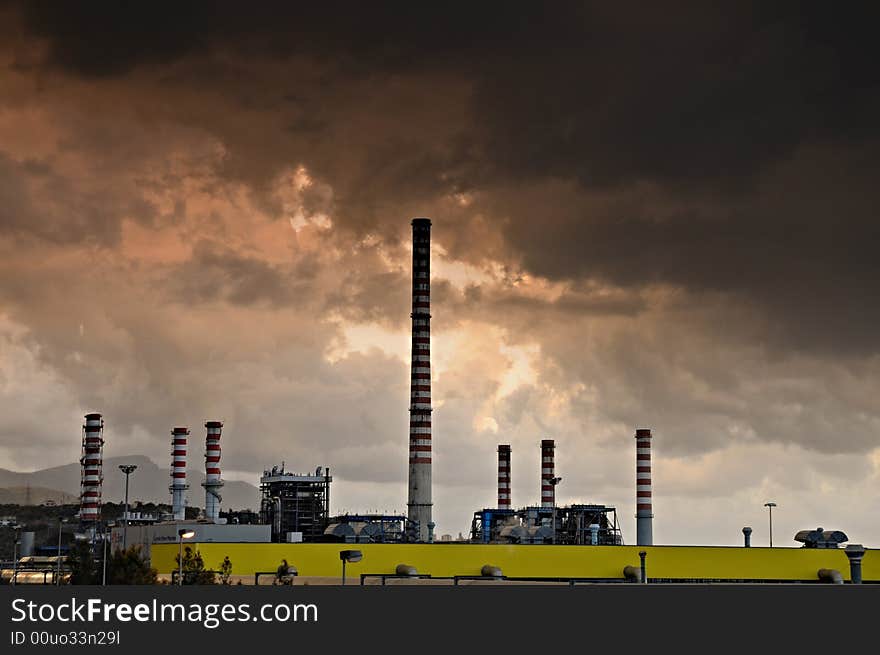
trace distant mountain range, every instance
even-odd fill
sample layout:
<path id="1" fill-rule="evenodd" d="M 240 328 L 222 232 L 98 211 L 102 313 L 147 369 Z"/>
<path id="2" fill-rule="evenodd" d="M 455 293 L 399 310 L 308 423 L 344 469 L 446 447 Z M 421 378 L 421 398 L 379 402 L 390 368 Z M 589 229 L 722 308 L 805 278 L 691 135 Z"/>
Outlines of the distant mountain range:
<path id="1" fill-rule="evenodd" d="M 48 500 L 57 503 L 77 503 L 79 498 L 81 469 L 78 463 L 65 465 L 26 473 L 0 469 L 0 503 L 41 504 Z M 117 467 L 121 464 L 135 464 L 139 468 L 130 476 L 129 499 L 131 504 L 137 501 L 171 504 L 168 488 L 170 481 L 169 469 L 160 467 L 147 457 L 138 455 L 104 459 L 103 501 L 116 503 L 124 502 L 125 477 Z M 224 511 L 228 509 L 258 509 L 260 496 L 258 488 L 248 483 L 240 481 L 227 481 L 220 491 L 222 498 L 221 507 Z M 205 494 L 200 484 L 204 478 L 203 472 L 190 469 L 187 474 L 190 487 L 187 493 L 188 505 L 192 507 L 203 507 Z"/>

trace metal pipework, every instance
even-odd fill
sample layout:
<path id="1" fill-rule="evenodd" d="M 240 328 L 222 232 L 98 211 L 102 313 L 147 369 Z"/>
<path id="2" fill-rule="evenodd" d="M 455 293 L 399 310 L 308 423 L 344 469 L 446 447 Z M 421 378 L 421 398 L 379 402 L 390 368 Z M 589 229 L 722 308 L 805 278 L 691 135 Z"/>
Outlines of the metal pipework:
<path id="1" fill-rule="evenodd" d="M 414 577 L 418 576 L 418 572 L 416 568 L 412 566 L 406 564 L 398 564 L 395 570 L 395 574 L 399 576 L 403 576 Z"/>
<path id="2" fill-rule="evenodd" d="M 651 443 L 652 435 L 650 429 L 637 429 L 635 435 L 637 448 L 636 461 L 636 473 L 637 545 L 644 546 L 653 545 L 652 530 L 652 521 L 653 517 L 652 504 L 651 457 Z"/>
<path id="3" fill-rule="evenodd" d="M 430 542 L 432 538 L 432 460 L 430 334 L 430 249 L 431 222 L 429 218 L 415 218 L 412 222 L 413 246 L 412 287 L 412 314 L 411 385 L 409 440 L 408 501 L 408 521 L 415 529 L 411 539 L 420 542 Z"/>
<path id="4" fill-rule="evenodd" d="M 844 584 L 843 578 L 839 570 L 823 568 L 817 571 L 817 576 L 820 581 L 824 583 L 839 584 Z"/>
<path id="5" fill-rule="evenodd" d="M 641 581 L 643 584 L 647 584 L 646 561 L 646 551 L 639 551 L 640 563 L 640 571 Z"/>
<path id="6" fill-rule="evenodd" d="M 742 528 L 742 530 L 744 537 L 744 547 L 750 547 L 750 540 L 752 531 L 751 527 L 746 526 Z"/>
<path id="7" fill-rule="evenodd" d="M 863 545 L 859 544 L 850 544 L 844 549 L 845 555 L 849 558 L 851 578 L 852 584 L 862 584 L 862 559 L 866 551 Z"/>
<path id="8" fill-rule="evenodd" d="M 502 570 L 499 567 L 487 564 L 481 568 L 481 576 L 485 577 L 498 578 L 502 578 L 503 576 Z"/>

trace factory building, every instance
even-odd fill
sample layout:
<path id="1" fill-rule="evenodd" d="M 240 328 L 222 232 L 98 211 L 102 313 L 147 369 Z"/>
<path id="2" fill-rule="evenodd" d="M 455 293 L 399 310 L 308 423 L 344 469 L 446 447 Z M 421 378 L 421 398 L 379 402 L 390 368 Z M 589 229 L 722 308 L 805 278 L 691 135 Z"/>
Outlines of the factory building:
<path id="1" fill-rule="evenodd" d="M 285 472 L 283 462 L 280 468 L 276 466 L 270 470 L 266 470 L 260 480 L 261 500 L 260 514 L 261 522 L 271 526 L 271 540 L 277 542 L 292 542 L 301 541 L 308 542 L 321 541 L 329 522 L 330 484 L 332 480 L 328 468 L 317 467 L 314 474 L 302 474 Z"/>

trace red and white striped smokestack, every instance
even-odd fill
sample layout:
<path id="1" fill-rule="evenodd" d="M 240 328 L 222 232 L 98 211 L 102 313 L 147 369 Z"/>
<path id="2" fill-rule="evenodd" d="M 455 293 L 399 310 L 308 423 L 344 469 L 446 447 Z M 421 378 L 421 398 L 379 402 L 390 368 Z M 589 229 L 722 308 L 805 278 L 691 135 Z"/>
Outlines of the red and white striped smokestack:
<path id="1" fill-rule="evenodd" d="M 221 455 L 220 440 L 223 423 L 219 421 L 209 421 L 204 424 L 207 430 L 206 437 L 206 479 L 202 486 L 205 488 L 205 518 L 216 522 L 219 518 L 221 496 L 218 491 L 224 484 L 221 478 L 220 459 Z"/>
<path id="2" fill-rule="evenodd" d="M 102 473 L 103 433 L 104 424 L 100 413 L 85 414 L 85 423 L 83 427 L 81 463 L 81 494 L 80 517 L 82 523 L 89 524 L 93 527 L 101 518 L 101 502 L 103 477 Z"/>
<path id="3" fill-rule="evenodd" d="M 644 546 L 649 546 L 653 544 L 652 533 L 652 494 L 651 471 L 651 441 L 652 437 L 650 429 L 637 429 L 635 435 L 637 448 L 636 461 L 636 491 L 637 545 Z"/>
<path id="4" fill-rule="evenodd" d="M 413 244 L 412 299 L 411 401 L 410 406 L 408 496 L 408 519 L 414 531 L 413 537 L 416 541 L 428 542 L 433 540 L 432 503 L 432 426 L 430 347 L 430 250 L 431 221 L 427 218 L 414 218 L 412 222 Z"/>
<path id="5" fill-rule="evenodd" d="M 555 461 L 554 457 L 555 445 L 555 440 L 542 440 L 541 445 L 541 507 L 551 508 L 555 506 L 555 488 L 556 484 L 555 473 Z"/>
<path id="6" fill-rule="evenodd" d="M 498 490 L 497 505 L 498 509 L 511 509 L 511 445 L 498 445 Z"/>
<path id="7" fill-rule="evenodd" d="M 171 474 L 172 482 L 169 489 L 172 494 L 172 512 L 174 520 L 180 521 L 185 520 L 185 493 L 189 486 L 187 482 L 187 436 L 191 433 L 187 427 L 176 427 L 171 430 L 172 438 L 172 461 Z"/>

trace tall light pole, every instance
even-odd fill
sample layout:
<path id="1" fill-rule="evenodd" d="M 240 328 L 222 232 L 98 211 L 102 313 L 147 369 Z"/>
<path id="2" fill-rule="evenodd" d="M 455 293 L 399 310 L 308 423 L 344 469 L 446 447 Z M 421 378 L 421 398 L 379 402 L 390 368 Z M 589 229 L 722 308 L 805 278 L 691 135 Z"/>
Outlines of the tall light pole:
<path id="1" fill-rule="evenodd" d="M 105 523 L 102 534 L 102 586 L 106 586 L 107 562 L 107 540 L 108 542 L 106 525 Z"/>
<path id="2" fill-rule="evenodd" d="M 771 548 L 773 547 L 772 534 L 772 509 L 777 506 L 775 502 L 768 502 L 763 505 L 768 508 L 769 512 L 769 544 Z"/>
<path id="3" fill-rule="evenodd" d="M 194 530 L 182 528 L 178 530 L 179 540 L 179 567 L 178 586 L 182 586 L 183 582 L 183 569 L 182 548 L 183 540 L 192 538 L 195 534 Z"/>
<path id="4" fill-rule="evenodd" d="M 119 465 L 119 468 L 125 476 L 125 501 L 124 520 L 123 543 L 123 551 L 125 551 L 127 547 L 127 529 L 129 522 L 129 475 L 137 469 L 137 465 Z"/>
<path id="5" fill-rule="evenodd" d="M 18 547 L 20 544 L 20 534 L 22 526 L 20 523 L 13 526 L 14 534 L 13 570 L 13 574 L 10 585 L 15 586 L 17 578 L 18 551 Z"/>
<path id="6" fill-rule="evenodd" d="M 62 525 L 67 522 L 67 519 L 64 519 L 59 516 L 59 520 L 58 529 L 59 532 L 58 537 L 58 544 L 56 552 L 57 566 L 55 585 L 60 586 L 61 568 L 61 552 L 62 530 Z"/>

